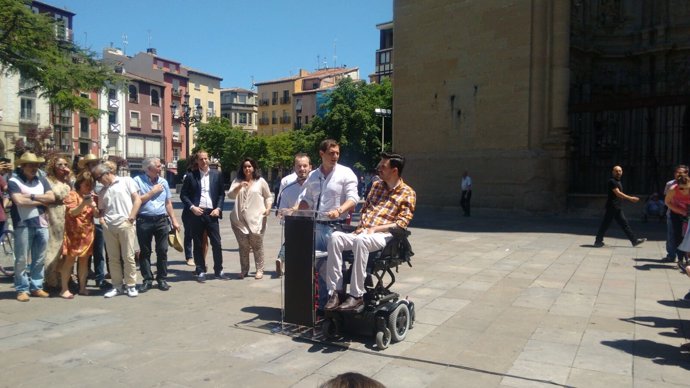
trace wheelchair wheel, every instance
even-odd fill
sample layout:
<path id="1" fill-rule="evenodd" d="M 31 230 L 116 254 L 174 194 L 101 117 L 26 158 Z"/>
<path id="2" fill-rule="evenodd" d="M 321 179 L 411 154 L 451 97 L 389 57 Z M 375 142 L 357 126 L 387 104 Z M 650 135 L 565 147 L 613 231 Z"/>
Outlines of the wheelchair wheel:
<path id="1" fill-rule="evenodd" d="M 391 333 L 393 342 L 399 342 L 404 340 L 406 336 L 409 329 L 411 319 L 410 318 L 410 313 L 409 309 L 405 303 L 400 303 L 393 311 L 390 315 L 388 319 L 388 327 Z"/>
<path id="2" fill-rule="evenodd" d="M 384 328 L 383 331 L 378 331 L 376 334 L 376 341 L 377 347 L 381 350 L 386 349 L 390 343 L 391 339 L 391 332 L 388 328 Z"/>

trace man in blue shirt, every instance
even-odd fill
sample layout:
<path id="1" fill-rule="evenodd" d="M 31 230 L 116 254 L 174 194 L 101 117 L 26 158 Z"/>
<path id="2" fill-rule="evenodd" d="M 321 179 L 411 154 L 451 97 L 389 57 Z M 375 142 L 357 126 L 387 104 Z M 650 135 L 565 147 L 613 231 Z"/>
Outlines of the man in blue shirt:
<path id="1" fill-rule="evenodd" d="M 170 287 L 167 283 L 167 259 L 169 226 L 168 219 L 169 216 L 173 229 L 179 230 L 179 225 L 176 219 L 173 209 L 170 189 L 167 181 L 160 176 L 161 170 L 161 161 L 157 158 L 147 158 L 141 163 L 146 174 L 137 176 L 134 180 L 139 189 L 142 204 L 137 217 L 136 228 L 140 251 L 140 264 L 143 283 L 140 292 L 145 292 L 153 287 L 153 277 L 150 260 L 151 254 L 151 239 L 155 238 L 157 260 L 156 264 L 157 268 L 156 280 L 160 290 L 167 291 Z"/>

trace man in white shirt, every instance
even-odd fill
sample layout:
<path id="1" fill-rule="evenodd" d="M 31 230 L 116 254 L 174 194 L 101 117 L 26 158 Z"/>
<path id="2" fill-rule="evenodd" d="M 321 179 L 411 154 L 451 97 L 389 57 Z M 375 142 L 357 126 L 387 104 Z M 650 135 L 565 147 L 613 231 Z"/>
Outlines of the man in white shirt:
<path id="1" fill-rule="evenodd" d="M 465 218 L 470 216 L 470 202 L 472 194 L 472 179 L 465 170 L 462 176 L 461 187 L 461 197 L 460 204 L 463 210 Z"/>
<path id="2" fill-rule="evenodd" d="M 277 209 L 276 215 L 283 217 L 280 209 L 292 209 L 298 205 L 300 195 L 304 189 L 304 185 L 310 173 L 312 168 L 309 156 L 303 153 L 299 153 L 295 155 L 293 169 L 294 172 L 285 177 L 281 180 L 281 184 L 276 201 Z M 282 260 L 284 260 L 284 245 L 282 245 L 276 260 L 276 273 L 278 277 L 282 276 Z"/>
<path id="3" fill-rule="evenodd" d="M 135 222 L 141 204 L 141 200 L 138 193 L 139 189 L 130 177 L 118 177 L 106 163 L 100 163 L 93 171 L 93 179 L 102 184 L 103 188 L 99 193 L 98 207 L 100 214 L 113 288 L 104 294 L 107 299 L 125 292 L 129 297 L 135 297 L 139 294 L 136 288 L 137 279 L 134 248 L 136 239 Z"/>
<path id="4" fill-rule="evenodd" d="M 357 190 L 358 182 L 357 177 L 350 168 L 338 164 L 340 149 L 338 143 L 330 138 L 320 142 L 319 153 L 322 163 L 320 167 L 311 174 L 305 183 L 305 190 L 300 196 L 299 209 L 312 209 L 317 211 L 315 241 L 315 249 L 319 251 L 326 251 L 328 243 L 335 224 L 340 224 L 344 222 L 349 211 L 354 208 L 359 200 Z M 328 293 L 325 281 L 326 271 L 326 257 L 318 260 L 316 267 L 319 274 L 319 311 L 323 309 L 328 300 Z"/>

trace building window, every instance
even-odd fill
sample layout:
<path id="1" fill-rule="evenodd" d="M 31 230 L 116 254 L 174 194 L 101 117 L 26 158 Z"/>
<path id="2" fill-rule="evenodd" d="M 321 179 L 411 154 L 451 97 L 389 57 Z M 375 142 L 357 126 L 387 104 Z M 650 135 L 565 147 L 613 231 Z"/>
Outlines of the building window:
<path id="1" fill-rule="evenodd" d="M 138 103 L 138 91 L 136 86 L 134 85 L 129 85 L 129 102 L 134 103 Z"/>
<path id="2" fill-rule="evenodd" d="M 208 88 L 208 93 L 214 93 L 214 89 L 213 87 L 209 85 Z"/>
<path id="3" fill-rule="evenodd" d="M 34 120 L 35 116 L 35 100 L 27 98 L 21 98 L 21 103 L 20 120 Z"/>
<path id="4" fill-rule="evenodd" d="M 194 101 L 194 106 L 189 108 L 197 109 L 196 108 L 197 106 L 201 106 L 201 99 L 197 98 L 195 98 Z"/>
<path id="5" fill-rule="evenodd" d="M 249 114 L 248 115 L 248 124 L 251 125 L 253 124 L 253 115 L 255 114 L 251 113 Z"/>
<path id="6" fill-rule="evenodd" d="M 246 125 L 247 125 L 248 120 L 247 119 L 247 113 L 239 113 L 239 124 Z"/>
<path id="7" fill-rule="evenodd" d="M 180 153 L 180 149 L 178 148 L 173 148 L 173 162 L 175 162 L 179 160 Z"/>
<path id="8" fill-rule="evenodd" d="M 88 117 L 80 117 L 80 131 L 82 136 L 87 137 L 89 136 L 89 121 Z"/>
<path id="9" fill-rule="evenodd" d="M 275 91 L 273 92 L 272 93 L 272 105 L 277 105 L 278 103 L 278 93 L 279 92 Z"/>
<path id="10" fill-rule="evenodd" d="M 161 130 L 160 121 L 160 116 L 156 114 L 152 114 L 151 117 L 151 129 L 154 131 L 159 131 Z"/>
<path id="11" fill-rule="evenodd" d="M 160 106 L 160 97 L 159 93 L 157 89 L 151 89 L 151 105 L 154 106 Z"/>
<path id="12" fill-rule="evenodd" d="M 134 111 L 130 112 L 130 127 L 135 128 L 140 128 L 140 116 L 139 112 L 135 112 Z"/>
<path id="13" fill-rule="evenodd" d="M 199 86 L 201 86 L 199 82 L 194 82 L 194 89 L 198 91 L 200 91 L 201 87 Z"/>
<path id="14" fill-rule="evenodd" d="M 208 111 L 207 113 L 208 117 L 214 117 L 215 115 L 215 106 L 213 101 L 208 101 Z"/>
<path id="15" fill-rule="evenodd" d="M 238 94 L 238 102 L 242 104 L 246 104 L 247 96 L 244 94 Z"/>
<path id="16" fill-rule="evenodd" d="M 87 142 L 80 142 L 79 145 L 79 151 L 81 155 L 85 155 L 89 153 L 89 143 Z"/>
<path id="17" fill-rule="evenodd" d="M 110 88 L 108 91 L 108 99 L 113 100 L 117 99 L 117 91 L 114 89 Z"/>
<path id="18" fill-rule="evenodd" d="M 116 124 L 117 122 L 117 117 L 115 112 L 109 111 L 108 114 L 108 120 L 109 124 Z"/>

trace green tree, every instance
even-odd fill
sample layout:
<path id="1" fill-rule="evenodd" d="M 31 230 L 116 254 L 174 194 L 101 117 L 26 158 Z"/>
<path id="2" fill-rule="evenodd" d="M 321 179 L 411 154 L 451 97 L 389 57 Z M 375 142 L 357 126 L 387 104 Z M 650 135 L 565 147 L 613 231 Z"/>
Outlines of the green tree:
<path id="1" fill-rule="evenodd" d="M 316 133 L 321 132 L 325 138 L 333 138 L 341 144 L 341 160 L 344 165 L 348 165 L 360 170 L 372 170 L 378 162 L 381 149 L 381 122 L 374 112 L 375 108 L 381 108 L 390 109 L 392 105 L 392 91 L 390 81 L 385 81 L 380 84 L 367 84 L 363 81 L 357 81 L 344 77 L 330 93 L 325 104 L 326 113 L 323 118 L 316 117 L 306 128 L 306 132 Z M 390 140 L 387 146 L 390 150 Z"/>
<path id="2" fill-rule="evenodd" d="M 35 86 L 29 88 L 36 90 L 40 96 L 47 98 L 51 104 L 63 110 L 79 111 L 93 118 L 98 117 L 102 112 L 94 106 L 90 100 L 81 96 L 80 92 L 85 91 L 102 90 L 108 82 L 115 84 L 121 83 L 121 79 L 110 69 L 96 59 L 95 53 L 85 50 L 66 40 L 56 39 L 56 32 L 61 25 L 46 15 L 33 13 L 29 8 L 31 0 L 0 0 L 0 72 L 8 74 L 20 74 L 22 78 L 35 82 Z"/>
<path id="3" fill-rule="evenodd" d="M 262 144 L 262 140 L 256 138 L 240 128 L 232 126 L 228 119 L 215 117 L 209 119 L 208 123 L 201 123 L 197 124 L 198 130 L 194 150 L 204 149 L 212 156 L 219 159 L 226 178 L 230 177 L 231 172 L 236 170 L 242 159 L 248 156 L 255 158 L 266 148 Z"/>

